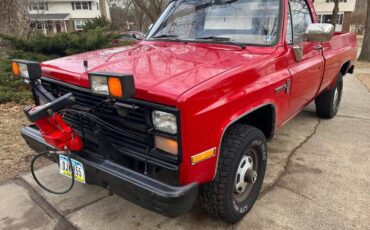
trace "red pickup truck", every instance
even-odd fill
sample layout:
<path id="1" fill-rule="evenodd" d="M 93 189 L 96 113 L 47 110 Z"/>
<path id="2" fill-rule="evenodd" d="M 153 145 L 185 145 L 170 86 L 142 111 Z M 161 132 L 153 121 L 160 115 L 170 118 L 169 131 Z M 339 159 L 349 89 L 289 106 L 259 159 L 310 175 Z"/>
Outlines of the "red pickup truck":
<path id="1" fill-rule="evenodd" d="M 319 24 L 312 2 L 307 0 L 175 0 L 170 2 L 158 20 L 151 28 L 145 40 L 132 46 L 101 50 L 62 58 L 42 63 L 38 71 L 35 63 L 18 60 L 13 63 L 14 75 L 19 75 L 32 85 L 36 104 L 49 109 L 42 111 L 49 116 L 59 112 L 81 140 L 81 145 L 68 144 L 79 151 L 72 151 L 75 179 L 85 183 L 99 185 L 141 206 L 167 216 L 176 217 L 189 211 L 198 197 L 202 207 L 212 215 L 233 223 L 240 220 L 252 207 L 257 198 L 265 175 L 267 156 L 266 140 L 272 140 L 275 131 L 299 113 L 310 102 L 315 101 L 318 117 L 331 118 L 337 114 L 343 91 L 343 77 L 348 73 L 353 73 L 357 50 L 355 34 L 334 33 L 334 26 L 327 24 Z M 21 130 L 23 137 L 32 148 L 38 151 L 50 150 L 56 147 L 52 144 L 64 140 L 49 136 L 46 140 L 44 127 L 32 125 Z M 57 105 L 67 93 L 76 103 L 69 110 Z M 61 172 L 67 175 L 69 161 L 62 156 L 52 158 L 61 165 Z M 35 121 L 43 116 L 30 113 L 31 120 Z"/>

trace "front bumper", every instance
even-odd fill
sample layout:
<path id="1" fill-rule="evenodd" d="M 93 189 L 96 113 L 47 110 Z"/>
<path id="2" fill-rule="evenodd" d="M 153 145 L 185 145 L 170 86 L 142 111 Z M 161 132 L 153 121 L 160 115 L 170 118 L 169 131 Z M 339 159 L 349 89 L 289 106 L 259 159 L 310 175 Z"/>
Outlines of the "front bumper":
<path id="1" fill-rule="evenodd" d="M 142 207 L 169 217 L 175 217 L 187 213 L 192 207 L 195 202 L 198 192 L 198 184 L 194 183 L 180 187 L 171 186 L 116 164 L 110 161 L 105 161 L 97 162 L 93 160 L 79 157 L 77 154 L 72 154 L 72 158 L 76 159 L 84 165 L 87 183 L 101 186 L 118 195 Z M 36 151 L 40 152 L 53 149 L 53 147 L 45 143 L 39 131 L 33 125 L 22 129 L 21 134 L 29 146 Z"/>

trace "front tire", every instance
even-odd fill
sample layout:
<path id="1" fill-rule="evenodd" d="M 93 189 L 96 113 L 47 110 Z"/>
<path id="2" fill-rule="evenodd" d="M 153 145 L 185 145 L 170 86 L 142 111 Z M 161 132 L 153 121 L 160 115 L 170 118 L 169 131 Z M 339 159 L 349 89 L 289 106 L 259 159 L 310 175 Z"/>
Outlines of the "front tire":
<path id="1" fill-rule="evenodd" d="M 267 162 L 267 148 L 266 139 L 263 133 L 258 129 L 246 125 L 236 124 L 228 129 L 222 142 L 221 150 L 219 158 L 218 169 L 216 176 L 213 182 L 203 185 L 200 190 L 200 202 L 203 208 L 210 214 L 215 217 L 220 217 L 231 223 L 235 223 L 244 217 L 250 210 L 256 201 L 262 185 L 265 173 Z"/>
<path id="2" fill-rule="evenodd" d="M 343 89 L 343 78 L 341 74 L 341 73 L 337 76 L 337 80 L 335 86 L 329 90 L 323 92 L 320 96 L 316 98 L 315 102 L 316 106 L 316 111 L 319 117 L 330 119 L 336 116 L 339 110 L 340 105 L 342 97 Z"/>

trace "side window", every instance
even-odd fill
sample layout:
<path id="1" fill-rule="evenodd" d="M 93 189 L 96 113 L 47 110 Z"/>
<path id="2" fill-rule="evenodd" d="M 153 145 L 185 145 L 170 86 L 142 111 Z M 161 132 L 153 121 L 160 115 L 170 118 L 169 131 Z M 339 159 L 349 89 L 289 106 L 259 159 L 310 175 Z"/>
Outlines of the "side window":
<path id="1" fill-rule="evenodd" d="M 290 6 L 292 19 L 293 29 L 293 38 L 294 44 L 298 44 L 303 33 L 305 33 L 308 26 L 308 25 L 312 24 L 312 19 L 310 10 L 306 0 L 290 0 Z"/>

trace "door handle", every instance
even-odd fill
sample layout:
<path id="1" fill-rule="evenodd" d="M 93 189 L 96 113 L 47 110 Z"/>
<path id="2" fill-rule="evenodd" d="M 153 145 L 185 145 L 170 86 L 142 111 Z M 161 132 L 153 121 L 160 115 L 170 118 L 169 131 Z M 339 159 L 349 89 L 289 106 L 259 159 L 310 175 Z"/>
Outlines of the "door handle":
<path id="1" fill-rule="evenodd" d="M 275 93 L 277 94 L 283 91 L 284 91 L 288 94 L 290 93 L 291 85 L 291 81 L 292 80 L 288 79 L 285 84 L 275 89 Z"/>
<path id="2" fill-rule="evenodd" d="M 323 46 L 321 45 L 317 45 L 313 47 L 313 49 L 318 51 L 323 49 Z"/>

